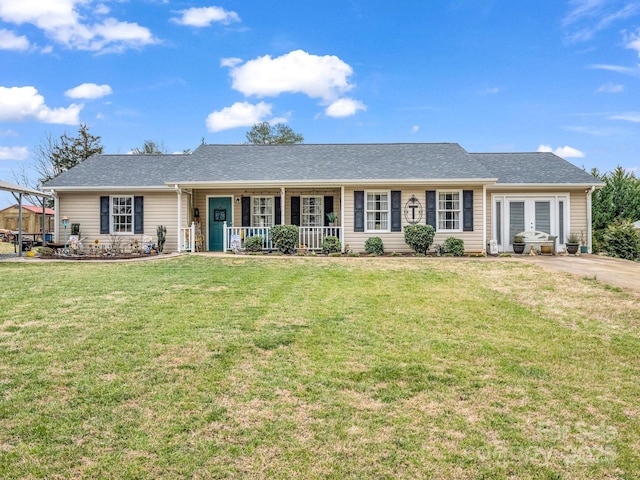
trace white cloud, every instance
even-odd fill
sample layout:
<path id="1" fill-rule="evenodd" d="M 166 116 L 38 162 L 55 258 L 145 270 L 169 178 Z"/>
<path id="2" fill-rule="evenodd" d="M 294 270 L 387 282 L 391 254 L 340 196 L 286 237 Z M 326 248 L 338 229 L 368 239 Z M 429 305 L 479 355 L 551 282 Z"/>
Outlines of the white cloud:
<path id="1" fill-rule="evenodd" d="M 215 132 L 238 127 L 252 126 L 253 124 L 261 122 L 271 115 L 272 105 L 262 102 L 256 104 L 252 104 L 248 102 L 235 102 L 232 106 L 224 108 L 219 111 L 215 111 L 207 116 L 206 123 L 209 132 Z"/>
<path id="2" fill-rule="evenodd" d="M 419 125 L 413 125 L 411 128 L 411 132 L 413 133 L 417 133 L 419 131 L 420 127 Z"/>
<path id="3" fill-rule="evenodd" d="M 492 88 L 487 88 L 482 92 L 485 94 L 497 94 L 502 90 L 498 87 L 490 87 Z"/>
<path id="4" fill-rule="evenodd" d="M 147 28 L 134 23 L 121 22 L 113 18 L 105 18 L 92 24 L 82 22 L 88 18 L 108 13 L 108 8 L 102 3 L 93 6 L 93 0 L 1 0 L 0 5 L 0 18 L 5 22 L 19 25 L 27 23 L 35 26 L 43 31 L 50 39 L 69 48 L 93 51 L 120 51 L 127 48 L 144 46 L 158 42 Z"/>
<path id="5" fill-rule="evenodd" d="M 640 57 L 640 35 L 637 34 L 639 33 L 631 33 L 633 34 L 629 34 L 625 40 L 626 42 L 625 47 L 629 49 L 635 50 L 638 54 Z"/>
<path id="6" fill-rule="evenodd" d="M 600 86 L 597 90 L 598 93 L 620 93 L 624 91 L 624 86 L 620 84 L 615 84 L 610 82 Z"/>
<path id="7" fill-rule="evenodd" d="M 18 135 L 19 134 L 15 131 L 11 129 L 7 129 L 9 130 L 0 130 L 0 138 L 5 137 L 17 137 Z"/>
<path id="8" fill-rule="evenodd" d="M 637 2 L 618 2 L 617 6 L 612 0 L 572 0 L 570 3 L 572 8 L 564 18 L 562 23 L 564 27 L 573 31 L 568 35 L 569 40 L 577 42 L 590 40 L 597 32 L 607 29 L 617 22 L 637 15 L 640 11 L 640 4 Z"/>
<path id="9" fill-rule="evenodd" d="M 284 93 L 301 93 L 315 99 L 320 99 L 322 105 L 326 105 L 325 115 L 336 117 L 344 117 L 352 115 L 361 110 L 366 110 L 366 105 L 359 101 L 343 95 L 355 87 L 348 79 L 353 75 L 353 68 L 336 56 L 329 55 L 321 56 L 310 54 L 301 50 L 295 50 L 279 57 L 263 56 L 243 63 L 241 59 L 233 58 L 223 58 L 220 65 L 231 68 L 230 75 L 232 79 L 232 88 L 246 96 L 267 97 L 276 97 Z"/>
<path id="10" fill-rule="evenodd" d="M 0 50 L 16 50 L 21 51 L 28 50 L 30 46 L 29 40 L 24 36 L 17 36 L 14 32 L 4 29 L 0 29 Z"/>
<path id="11" fill-rule="evenodd" d="M 84 83 L 65 92 L 65 96 L 75 99 L 95 99 L 112 94 L 112 90 L 110 86 L 106 84 L 100 85 L 93 83 Z"/>
<path id="12" fill-rule="evenodd" d="M 608 118 L 614 120 L 623 120 L 632 122 L 636 123 L 640 123 L 640 112 L 636 111 L 631 111 L 629 112 L 625 112 L 609 116 Z"/>
<path id="13" fill-rule="evenodd" d="M 336 56 L 316 56 L 300 50 L 296 50 L 279 57 L 273 58 L 269 55 L 250 60 L 245 63 L 232 66 L 230 74 L 233 80 L 232 87 L 246 96 L 254 96 L 261 97 L 270 96 L 274 97 L 284 93 L 302 93 L 312 98 L 319 98 L 327 102 L 333 102 L 344 93 L 352 89 L 353 85 L 348 82 L 348 78 L 353 74 L 352 68 Z"/>
<path id="14" fill-rule="evenodd" d="M 23 160 L 27 159 L 29 155 L 28 148 L 20 146 L 18 147 L 10 147 L 0 146 L 0 160 Z"/>
<path id="15" fill-rule="evenodd" d="M 56 108 L 52 109 L 45 104 L 44 97 L 38 93 L 37 89 L 31 86 L 24 87 L 0 87 L 0 121 L 22 121 L 33 120 L 45 123 L 75 125 L 79 123 L 79 116 L 80 112 L 84 106 L 83 104 L 72 104 L 68 107 L 64 108 Z"/>
<path id="16" fill-rule="evenodd" d="M 604 64 L 596 64 L 591 66 L 591 68 L 604 70 L 638 77 L 640 74 L 640 68 L 636 67 L 628 67 L 616 65 Z"/>
<path id="17" fill-rule="evenodd" d="M 560 157 L 565 158 L 582 158 L 586 155 L 579 150 L 569 146 L 559 147 L 553 150 L 551 146 L 541 144 L 536 151 L 541 152 L 551 152 Z"/>
<path id="18" fill-rule="evenodd" d="M 224 8 L 216 6 L 209 7 L 203 7 L 199 8 L 195 7 L 179 11 L 183 15 L 179 18 L 172 18 L 171 20 L 176 23 L 181 25 L 197 27 L 206 27 L 210 26 L 212 22 L 219 22 L 226 25 L 231 23 L 240 21 L 239 15 L 233 11 L 226 11 Z"/>
<path id="19" fill-rule="evenodd" d="M 333 117 L 340 118 L 351 116 L 355 114 L 359 110 L 366 110 L 367 107 L 361 102 L 347 97 L 337 100 L 327 107 L 325 112 L 327 116 Z"/>

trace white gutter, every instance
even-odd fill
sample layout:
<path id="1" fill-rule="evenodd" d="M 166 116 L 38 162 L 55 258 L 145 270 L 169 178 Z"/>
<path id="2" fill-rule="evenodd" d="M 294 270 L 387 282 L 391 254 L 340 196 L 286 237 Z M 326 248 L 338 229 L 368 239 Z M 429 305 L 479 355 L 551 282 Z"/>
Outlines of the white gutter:
<path id="1" fill-rule="evenodd" d="M 269 187 L 278 189 L 284 186 L 295 187 L 340 187 L 345 185 L 350 186 L 373 185 L 476 185 L 495 184 L 498 179 L 494 178 L 479 179 L 475 178 L 443 179 L 426 179 L 368 179 L 362 180 L 358 179 L 314 180 L 289 180 L 283 181 L 275 180 L 261 181 L 257 180 L 249 181 L 199 181 L 177 182 L 167 182 L 167 184 L 180 185 L 181 187 L 214 188 L 264 188 Z"/>
<path id="2" fill-rule="evenodd" d="M 182 215 L 181 211 L 182 207 L 182 191 L 177 184 L 173 186 L 177 194 L 177 210 L 178 208 L 177 215 L 177 252 L 179 253 L 181 252 L 181 248 L 182 238 L 181 240 L 182 233 L 181 229 L 182 221 Z"/>

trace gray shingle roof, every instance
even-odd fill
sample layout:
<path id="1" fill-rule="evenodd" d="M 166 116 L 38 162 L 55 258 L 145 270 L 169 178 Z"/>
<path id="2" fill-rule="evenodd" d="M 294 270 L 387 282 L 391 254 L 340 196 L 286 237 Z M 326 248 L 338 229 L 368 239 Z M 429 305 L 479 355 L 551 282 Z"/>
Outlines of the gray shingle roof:
<path id="1" fill-rule="evenodd" d="M 598 184 L 597 180 L 578 168 L 551 153 L 470 154 L 456 143 L 431 143 L 427 144 L 332 144 L 318 145 L 308 144 L 286 145 L 202 145 L 189 155 L 99 155 L 91 158 L 47 183 L 47 188 L 66 187 L 164 187 L 166 183 L 275 182 L 335 182 L 340 181 L 349 182 L 385 180 L 476 180 L 489 182 L 498 178 L 500 183 L 565 183 Z"/>
<path id="2" fill-rule="evenodd" d="M 548 152 L 533 152 L 529 153 L 476 153 L 470 154 L 498 179 L 498 184 L 581 184 L 598 185 L 602 183 L 590 174 L 552 153 Z"/>

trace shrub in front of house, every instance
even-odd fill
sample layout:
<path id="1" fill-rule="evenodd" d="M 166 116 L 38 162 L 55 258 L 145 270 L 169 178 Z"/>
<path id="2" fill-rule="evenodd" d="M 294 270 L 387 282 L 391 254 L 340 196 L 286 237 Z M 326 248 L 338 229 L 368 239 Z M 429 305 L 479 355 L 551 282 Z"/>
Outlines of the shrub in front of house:
<path id="1" fill-rule="evenodd" d="M 322 246 L 322 253 L 328 254 L 335 253 L 341 253 L 341 242 L 337 237 L 333 236 L 327 236 L 323 239 Z"/>
<path id="2" fill-rule="evenodd" d="M 244 242 L 244 247 L 247 252 L 261 252 L 263 247 L 263 236 L 252 236 L 246 238 Z"/>
<path id="3" fill-rule="evenodd" d="M 295 225 L 276 225 L 271 228 L 271 237 L 275 245 L 279 251 L 285 254 L 293 254 L 295 251 L 298 244 L 299 236 L 299 228 Z"/>
<path id="4" fill-rule="evenodd" d="M 405 242 L 417 253 L 426 255 L 430 247 L 433 242 L 435 234 L 435 229 L 430 225 L 408 225 L 404 227 L 404 234 Z"/>
<path id="5" fill-rule="evenodd" d="M 464 240 L 452 237 L 448 237 L 444 242 L 442 246 L 442 253 L 446 255 L 459 256 L 464 256 Z"/>
<path id="6" fill-rule="evenodd" d="M 384 255 L 384 247 L 382 239 L 379 237 L 369 237 L 365 242 L 365 252 L 370 255 Z"/>
<path id="7" fill-rule="evenodd" d="M 613 222 L 604 230 L 602 246 L 605 252 L 610 256 L 630 260 L 635 260 L 640 258 L 640 235 L 631 221 L 627 220 Z"/>

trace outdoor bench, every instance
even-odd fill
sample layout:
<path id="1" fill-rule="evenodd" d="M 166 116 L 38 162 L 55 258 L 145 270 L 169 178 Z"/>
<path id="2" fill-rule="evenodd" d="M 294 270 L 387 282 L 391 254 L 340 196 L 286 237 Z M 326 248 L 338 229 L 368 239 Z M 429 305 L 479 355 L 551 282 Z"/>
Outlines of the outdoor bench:
<path id="1" fill-rule="evenodd" d="M 545 232 L 529 230 L 521 232 L 515 235 L 523 238 L 524 243 L 529 247 L 529 250 L 534 247 L 539 251 L 543 245 L 547 245 L 553 247 L 551 252 L 554 256 L 556 253 L 556 242 L 557 236 L 553 236 Z"/>

